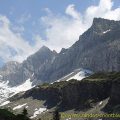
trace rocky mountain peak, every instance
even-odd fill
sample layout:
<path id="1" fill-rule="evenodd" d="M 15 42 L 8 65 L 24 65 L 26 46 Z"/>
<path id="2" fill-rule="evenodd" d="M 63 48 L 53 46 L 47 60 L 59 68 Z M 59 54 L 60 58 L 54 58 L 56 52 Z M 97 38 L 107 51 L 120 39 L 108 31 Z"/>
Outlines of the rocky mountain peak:
<path id="1" fill-rule="evenodd" d="M 90 28 L 94 29 L 92 30 L 97 32 L 100 33 L 105 31 L 109 31 L 117 28 L 120 27 L 120 21 L 108 20 L 109 19 L 99 18 L 94 18 L 93 21 L 92 27 Z"/>
<path id="2" fill-rule="evenodd" d="M 93 20 L 93 24 L 103 23 L 107 23 L 109 20 L 110 22 L 110 20 L 102 18 L 94 18 Z M 113 21 L 113 20 L 112 19 L 112 21 Z"/>
<path id="3" fill-rule="evenodd" d="M 56 53 L 48 48 L 49 47 L 43 46 L 38 50 L 38 51 L 29 57 L 28 58 L 28 59 L 32 57 L 32 58 L 36 57 L 39 58 L 40 56 L 40 58 L 44 56 L 50 56 L 48 55 L 52 56 L 50 55 L 56 55 Z"/>
<path id="4" fill-rule="evenodd" d="M 41 51 L 51 51 L 47 46 L 43 46 L 38 50 Z"/>
<path id="5" fill-rule="evenodd" d="M 104 25 L 108 24 L 106 25 L 111 24 L 115 24 L 117 22 L 113 20 L 110 20 L 102 18 L 94 18 L 93 21 L 93 25 L 95 26 Z"/>
<path id="6" fill-rule="evenodd" d="M 40 60 L 45 61 L 47 59 L 48 59 L 54 56 L 56 54 L 54 52 L 47 47 L 46 46 L 42 46 L 36 53 L 30 56 L 29 56 L 27 60 L 31 60 L 30 59 L 35 62 L 38 61 L 42 61 Z M 38 65 L 39 65 L 39 64 L 38 63 Z"/>

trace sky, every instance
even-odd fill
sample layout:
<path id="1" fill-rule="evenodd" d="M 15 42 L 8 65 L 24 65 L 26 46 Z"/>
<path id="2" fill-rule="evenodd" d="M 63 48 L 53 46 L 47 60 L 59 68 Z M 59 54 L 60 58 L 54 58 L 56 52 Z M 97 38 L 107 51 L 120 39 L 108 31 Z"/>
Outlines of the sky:
<path id="1" fill-rule="evenodd" d="M 120 20 L 120 0 L 0 0 L 0 66 L 4 63 L 5 63 L 9 61 L 16 61 L 21 62 L 27 58 L 30 55 L 36 52 L 37 51 L 44 45 L 48 47 L 52 50 L 57 50 L 55 51 L 60 52 L 61 48 L 68 48 L 78 40 L 80 35 L 86 31 L 92 24 L 93 18 L 98 17 L 99 17 L 112 20 Z"/>

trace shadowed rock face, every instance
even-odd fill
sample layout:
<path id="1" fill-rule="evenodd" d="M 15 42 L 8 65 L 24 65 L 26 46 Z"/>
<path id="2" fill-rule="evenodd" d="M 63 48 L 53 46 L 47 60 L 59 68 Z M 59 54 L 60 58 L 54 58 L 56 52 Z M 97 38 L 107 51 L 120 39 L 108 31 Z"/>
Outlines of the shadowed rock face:
<path id="1" fill-rule="evenodd" d="M 41 71 L 39 75 L 38 74 L 39 79 L 42 75 L 43 80 L 46 73 L 47 76 L 45 78 L 45 80 L 53 80 L 53 81 L 60 78 L 73 70 L 78 68 L 82 68 L 89 69 L 96 72 L 97 71 L 120 71 L 120 60 L 119 62 L 120 56 L 120 22 L 118 21 L 112 21 L 104 19 L 96 18 L 95 18 L 91 27 L 82 35 L 80 37 L 78 41 L 68 49 L 62 49 L 62 51 L 58 54 L 50 68 L 47 71 L 43 72 L 45 74 L 41 75 Z"/>
<path id="2" fill-rule="evenodd" d="M 93 102 L 98 102 L 103 100 L 109 97 L 110 96 L 110 92 L 112 84 L 112 81 L 107 80 L 97 81 L 91 81 L 87 80 L 79 81 L 72 80 L 74 81 L 65 82 L 55 83 L 46 87 L 41 86 L 33 88 L 34 89 L 29 90 L 22 95 L 18 96 L 15 96 L 10 99 L 11 101 L 15 101 L 20 99 L 22 98 L 26 99 L 30 97 L 31 97 L 34 99 L 41 100 L 45 100 L 45 107 L 46 105 L 49 109 L 58 105 L 60 105 L 59 106 L 61 110 L 72 109 L 78 109 L 78 108 L 82 110 L 84 108 L 90 107 L 90 103 Z"/>
<path id="3" fill-rule="evenodd" d="M 120 89 L 120 78 L 118 79 L 113 82 L 111 94 L 110 99 L 110 103 L 114 103 L 115 105 L 120 104 L 120 91 L 119 93 Z"/>
<path id="4" fill-rule="evenodd" d="M 111 91 L 110 98 L 107 105 L 106 105 L 105 109 L 109 111 L 110 112 L 120 113 L 120 78 L 117 79 L 113 81 Z"/>
<path id="5" fill-rule="evenodd" d="M 119 60 L 120 56 L 120 33 L 119 35 L 120 29 L 120 22 L 112 21 L 98 18 L 99 19 L 95 18 L 97 19 L 94 19 L 93 24 L 90 29 L 89 29 L 82 35 L 80 37 L 78 41 L 68 49 L 62 49 L 62 50 L 56 57 L 54 61 L 50 66 L 50 68 L 43 72 L 41 71 L 39 72 L 38 77 L 48 81 L 53 81 L 62 77 L 66 74 L 70 73 L 73 70 L 81 67 L 82 68 L 91 69 L 89 70 L 96 71 L 119 71 L 120 69 L 120 64 Z"/>
<path id="6" fill-rule="evenodd" d="M 120 99 L 119 88 L 120 90 L 119 82 L 120 72 L 116 73 L 117 72 L 113 72 L 111 73 L 96 73 L 80 81 L 74 80 L 57 82 L 50 84 L 45 83 L 45 84 L 37 86 L 33 88 L 32 89 L 22 93 L 18 93 L 18 94 L 8 99 L 10 102 L 4 107 L 9 107 L 13 108 L 17 105 L 23 104 L 26 103 L 28 107 L 28 109 L 32 109 L 31 113 L 32 115 L 35 109 L 39 104 L 39 108 L 44 106 L 48 109 L 50 114 L 54 108 L 58 107 L 60 111 L 65 112 L 71 111 L 71 113 L 91 113 L 95 114 L 112 113 L 116 113 L 120 112 Z M 108 120 L 108 118 L 103 118 L 103 120 Z M 95 118 L 91 120 L 99 120 Z M 45 101 L 41 103 L 38 103 L 42 101 Z M 84 118 L 80 120 L 86 120 Z"/>
<path id="7" fill-rule="evenodd" d="M 11 71 L 11 70 L 8 66 L 7 68 L 4 72 L 6 74 L 2 74 L 3 70 L 0 70 L 0 74 L 3 75 L 3 79 L 6 80 L 8 79 L 10 82 L 9 84 L 13 86 L 17 84 L 19 84 L 25 81 L 26 79 L 31 78 L 32 81 L 33 79 L 33 84 L 37 84 L 41 82 L 51 82 L 61 78 L 62 77 L 67 74 L 72 72 L 75 69 L 80 68 L 89 69 L 96 72 L 101 71 L 108 71 L 106 72 L 113 71 L 120 71 L 120 33 L 120 21 L 116 21 L 103 19 L 99 18 L 95 18 L 91 27 L 84 33 L 80 36 L 78 41 L 69 48 L 67 49 L 62 49 L 60 53 L 58 55 L 56 52 L 49 50 L 50 49 L 44 46 L 38 52 L 27 58 L 23 63 L 16 66 L 13 65 L 13 71 Z M 10 72 L 5 72 L 10 70 Z"/>
<path id="8" fill-rule="evenodd" d="M 85 81 L 79 82 L 75 84 L 71 84 L 62 89 L 62 93 L 63 97 L 62 103 L 64 107 L 81 108 L 90 107 L 90 101 L 93 102 L 98 102 L 103 100 L 109 97 L 110 93 L 109 90 L 110 92 L 111 86 L 111 82 L 107 82 L 109 81 L 107 80 L 103 81 L 97 81 L 99 82 L 93 81 Z"/>

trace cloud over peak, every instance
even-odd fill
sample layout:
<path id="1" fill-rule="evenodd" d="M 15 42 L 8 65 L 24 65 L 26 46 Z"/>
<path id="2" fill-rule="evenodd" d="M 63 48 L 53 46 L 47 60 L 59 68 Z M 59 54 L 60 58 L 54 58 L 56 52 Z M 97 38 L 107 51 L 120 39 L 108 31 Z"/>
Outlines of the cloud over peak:
<path id="1" fill-rule="evenodd" d="M 44 44 L 45 44 L 52 49 L 57 49 L 55 50 L 60 51 L 61 48 L 66 48 L 71 46 L 74 42 L 78 40 L 79 36 L 80 35 L 91 26 L 93 19 L 93 18 L 98 17 L 104 18 L 112 20 L 120 20 L 120 8 L 113 9 L 114 2 L 111 0 L 100 0 L 98 5 L 89 6 L 84 12 L 83 14 L 75 9 L 75 5 L 73 4 L 68 5 L 65 11 L 65 15 L 57 15 L 53 13 L 47 7 L 48 15 L 44 16 L 41 17 L 42 22 L 46 29 L 45 30 L 45 34 L 47 38 L 47 39 Z"/>
<path id="2" fill-rule="evenodd" d="M 6 16 L 0 15 L 0 58 L 4 60 L 5 61 L 14 60 L 19 61 L 23 61 L 28 55 L 32 54 L 37 51 L 40 47 L 44 45 L 49 47 L 50 49 L 54 49 L 60 52 L 61 48 L 67 48 L 71 46 L 74 42 L 78 40 L 79 36 L 80 35 L 91 26 L 94 17 L 99 17 L 108 19 L 113 20 L 120 20 L 120 8 L 117 8 L 113 9 L 114 2 L 111 0 L 100 0 L 99 4 L 90 6 L 85 10 L 83 14 L 80 11 L 76 10 L 75 5 L 73 4 L 68 5 L 65 10 L 64 14 L 54 14 L 49 8 L 45 8 L 46 12 L 47 10 L 47 15 L 45 16 L 41 16 L 40 18 L 40 22 L 44 27 L 44 31 L 45 38 L 42 38 L 41 34 L 35 34 L 33 30 L 33 37 L 35 41 L 34 45 L 29 44 L 22 36 L 21 34 L 13 32 L 11 28 L 11 23 L 9 19 Z"/>

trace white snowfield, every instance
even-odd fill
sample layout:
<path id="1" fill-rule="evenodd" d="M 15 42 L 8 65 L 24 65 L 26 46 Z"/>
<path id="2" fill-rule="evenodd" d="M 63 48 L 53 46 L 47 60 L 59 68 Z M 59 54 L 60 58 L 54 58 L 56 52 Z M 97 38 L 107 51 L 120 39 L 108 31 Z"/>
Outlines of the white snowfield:
<path id="1" fill-rule="evenodd" d="M 77 69 L 67 75 L 56 81 L 55 82 L 65 81 L 69 81 L 70 80 L 75 79 L 79 81 L 86 77 L 87 77 L 92 74 L 94 73 L 92 71 L 80 68 L 81 69 Z M 52 82 L 51 84 L 53 84 Z"/>
<path id="2" fill-rule="evenodd" d="M 25 106 L 26 105 L 28 104 L 26 102 L 25 104 L 19 105 L 13 108 L 13 110 L 19 109 Z"/>
<path id="3" fill-rule="evenodd" d="M 22 84 L 18 86 L 13 87 L 10 89 L 16 93 L 18 93 L 22 91 L 26 91 L 32 88 L 33 87 L 35 86 L 32 86 L 32 81 L 31 83 L 30 79 L 27 80 Z"/>
<path id="4" fill-rule="evenodd" d="M 82 69 L 81 68 L 80 72 L 79 72 L 75 75 L 66 80 L 67 81 L 72 80 L 70 79 L 74 79 L 79 80 L 79 81 L 88 76 L 91 74 L 92 74 L 92 72 L 88 70 Z"/>
<path id="5" fill-rule="evenodd" d="M 25 82 L 20 85 L 12 87 L 11 87 L 8 85 L 9 81 L 5 81 L 7 82 L 0 80 L 0 101 L 1 105 L 4 104 L 5 100 L 10 97 L 20 92 L 29 90 L 30 89 L 35 86 L 32 86 L 32 81 L 31 83 L 30 79 L 27 79 Z"/>
<path id="6" fill-rule="evenodd" d="M 7 82 L 0 80 L 0 102 L 4 101 L 9 95 L 10 97 L 10 93 L 12 93 L 12 92 L 9 87 L 8 85 L 9 81 L 5 81 Z"/>
<path id="7" fill-rule="evenodd" d="M 33 116 L 29 117 L 32 119 L 36 117 L 38 117 L 36 116 L 44 112 L 49 111 L 45 108 L 40 108 L 38 109 L 36 108 L 34 113 Z"/>
<path id="8" fill-rule="evenodd" d="M 75 72 L 71 72 L 71 73 L 67 75 L 56 81 L 57 82 L 63 81 L 60 79 L 65 79 L 73 74 Z"/>

